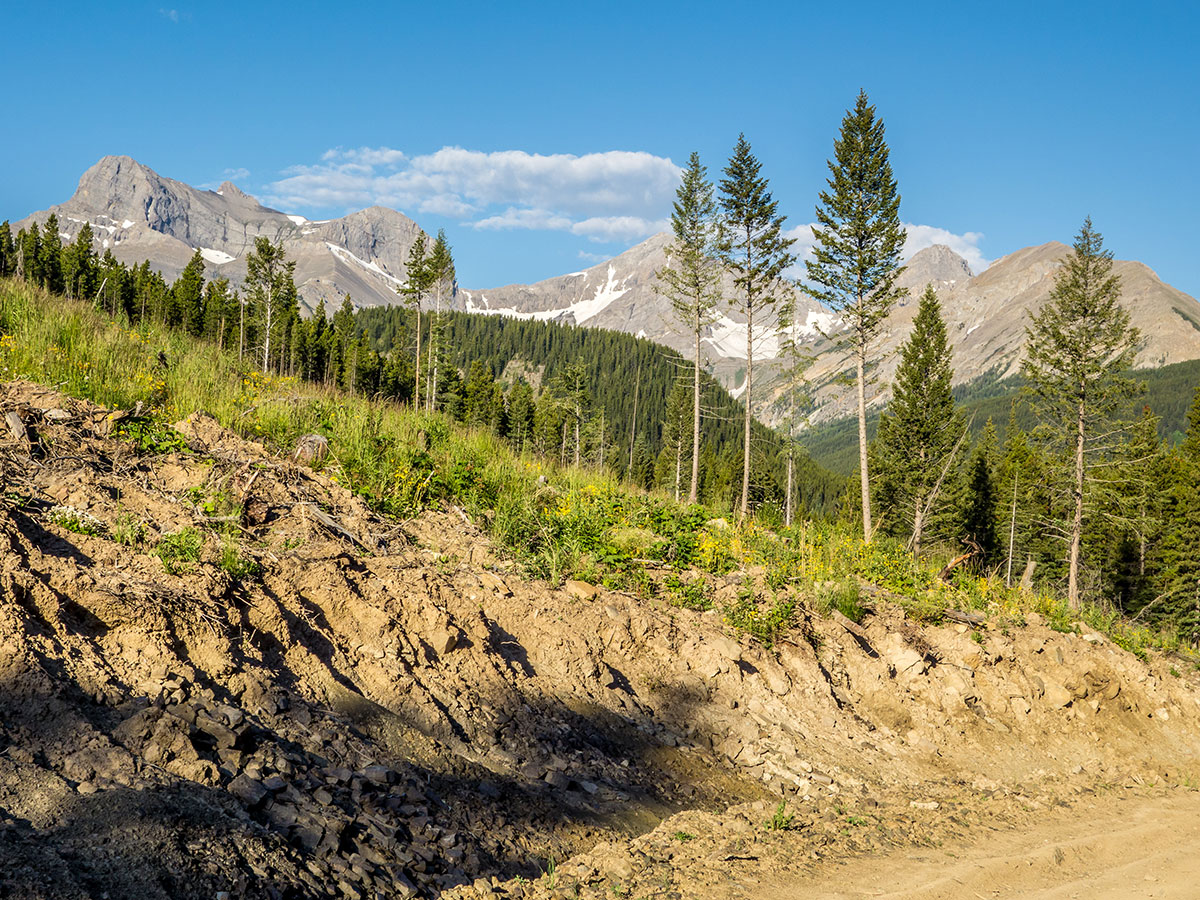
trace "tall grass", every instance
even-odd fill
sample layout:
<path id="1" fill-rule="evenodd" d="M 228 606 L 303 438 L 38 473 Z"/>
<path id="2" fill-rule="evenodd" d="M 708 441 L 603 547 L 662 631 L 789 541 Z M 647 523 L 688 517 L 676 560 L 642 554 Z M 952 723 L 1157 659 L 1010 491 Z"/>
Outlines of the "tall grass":
<path id="1" fill-rule="evenodd" d="M 906 606 L 916 618 L 936 623 L 950 607 L 985 610 L 1004 623 L 1036 611 L 1060 629 L 1077 627 L 1062 598 L 1050 591 L 1033 594 L 1007 588 L 1000 579 L 962 573 L 948 585 L 936 579 L 932 568 L 886 538 L 864 543 L 849 525 L 805 522 L 789 530 L 752 519 L 734 526 L 712 518 L 713 511 L 636 489 L 606 473 L 569 467 L 517 453 L 490 430 L 463 428 L 445 417 L 257 371 L 249 360 L 150 322 L 132 329 L 79 302 L 64 300 L 15 280 L 0 280 L 0 381 L 25 378 L 110 407 L 131 408 L 140 401 L 151 416 L 167 423 L 201 410 L 243 436 L 286 453 L 304 433 L 320 433 L 330 441 L 329 474 L 386 514 L 408 517 L 432 505 L 451 503 L 464 507 L 534 575 L 556 582 L 574 575 L 652 596 L 661 590 L 692 609 L 709 609 L 716 578 L 739 569 L 762 569 L 759 585 L 722 610 L 727 622 L 769 641 L 788 627 L 797 612 L 795 599 L 860 618 L 859 583 Z M 1149 648 L 1179 649 L 1178 637 L 1142 629 L 1111 613 L 1089 607 L 1081 620 L 1137 653 Z M 685 587 L 678 577 L 655 580 L 650 569 L 690 572 Z"/>

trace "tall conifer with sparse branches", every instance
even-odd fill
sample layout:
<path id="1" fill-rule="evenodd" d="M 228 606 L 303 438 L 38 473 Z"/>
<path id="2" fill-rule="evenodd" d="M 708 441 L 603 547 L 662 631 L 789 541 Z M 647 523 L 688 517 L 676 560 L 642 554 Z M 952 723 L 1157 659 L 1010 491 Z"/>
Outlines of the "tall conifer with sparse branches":
<path id="1" fill-rule="evenodd" d="M 698 496 L 701 425 L 701 340 L 704 329 L 715 321 L 717 307 L 721 299 L 721 270 L 715 258 L 716 242 L 716 205 L 711 184 L 696 152 L 692 152 L 678 188 L 671 219 L 674 241 L 666 248 L 667 264 L 657 272 L 656 290 L 668 298 L 679 320 L 690 330 L 694 343 L 692 398 L 692 437 L 691 476 L 688 503 L 696 503 Z"/>
<path id="2" fill-rule="evenodd" d="M 444 230 L 440 229 L 426 260 L 427 272 L 427 289 L 432 289 L 435 297 L 435 308 L 430 330 L 428 401 L 427 408 L 432 411 L 436 407 L 437 393 L 437 385 L 440 363 L 440 345 L 441 311 L 443 296 L 452 297 L 457 288 L 454 261 Z"/>
<path id="3" fill-rule="evenodd" d="M 761 166 L 744 135 L 740 135 L 720 183 L 720 202 L 721 216 L 717 246 L 718 256 L 732 277 L 736 294 L 733 303 L 746 315 L 747 357 L 744 399 L 744 441 L 742 483 L 739 516 L 743 518 L 748 514 L 751 464 L 751 442 L 755 317 L 774 305 L 783 293 L 791 288 L 785 283 L 784 273 L 797 259 L 790 249 L 795 240 L 785 236 L 782 227 L 786 217 L 779 215 L 766 178 L 761 175 Z"/>
<path id="4" fill-rule="evenodd" d="M 1139 331 L 1131 326 L 1129 312 L 1120 306 L 1120 279 L 1112 273 L 1113 259 L 1088 216 L 1057 276 L 1049 299 L 1026 327 L 1027 342 L 1023 373 L 1038 405 L 1042 422 L 1070 450 L 1073 472 L 1071 495 L 1073 511 L 1069 534 L 1068 567 L 1068 600 L 1072 610 L 1080 607 L 1079 575 L 1088 474 L 1086 458 L 1122 403 L 1135 395 L 1139 386 L 1125 374 L 1132 364 L 1139 344 Z"/>
<path id="5" fill-rule="evenodd" d="M 819 195 L 813 257 L 806 262 L 811 294 L 839 315 L 849 328 L 849 340 L 855 356 L 864 539 L 870 541 L 873 532 L 871 512 L 866 425 L 866 379 L 871 341 L 903 291 L 895 286 L 905 235 L 899 219 L 900 198 L 889 160 L 889 150 L 884 138 L 884 124 L 861 90 L 854 108 L 845 115 L 829 167 L 828 189 Z"/>
<path id="6" fill-rule="evenodd" d="M 262 356 L 262 368 L 264 372 L 272 372 L 272 338 L 276 337 L 281 321 L 295 308 L 296 294 L 293 279 L 296 262 L 288 260 L 281 243 L 274 243 L 264 235 L 255 239 L 254 249 L 247 257 L 246 290 L 261 318 Z"/>
<path id="7" fill-rule="evenodd" d="M 421 305 L 424 294 L 430 287 L 432 280 L 432 273 L 426 251 L 426 235 L 421 231 L 410 247 L 408 258 L 406 262 L 406 282 L 397 290 L 415 310 L 415 331 L 416 337 L 413 405 L 415 410 L 420 407 L 421 349 Z"/>

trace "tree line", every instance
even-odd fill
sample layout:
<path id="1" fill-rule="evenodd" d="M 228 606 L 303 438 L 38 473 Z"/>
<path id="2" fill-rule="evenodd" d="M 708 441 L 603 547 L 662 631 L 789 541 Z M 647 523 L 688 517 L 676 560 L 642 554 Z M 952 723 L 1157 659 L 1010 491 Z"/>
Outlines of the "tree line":
<path id="1" fill-rule="evenodd" d="M 1032 580 L 1035 572 L 1046 582 L 1062 584 L 1073 609 L 1090 599 L 1153 625 L 1175 628 L 1195 642 L 1200 636 L 1200 389 L 1194 389 L 1183 441 L 1174 446 L 1160 435 L 1160 419 L 1146 404 L 1135 417 L 1125 412 L 1144 387 L 1132 378 L 1131 366 L 1140 338 L 1120 300 L 1120 282 L 1112 273 L 1112 257 L 1089 219 L 1085 221 L 1058 274 L 1049 301 L 1027 322 L 1022 401 L 1033 417 L 1021 416 L 1014 398 L 1002 440 L 990 418 L 971 447 L 970 426 L 950 387 L 952 354 L 936 293 L 927 286 L 909 337 L 902 347 L 892 398 L 869 449 L 873 499 L 882 513 L 878 528 L 908 542 L 916 553 L 928 540 L 967 545 L 966 557 L 977 570 L 998 572 L 1010 583 Z"/>
<path id="2" fill-rule="evenodd" d="M 698 457 L 692 457 L 693 405 L 672 352 L 645 339 L 570 326 L 469 315 L 445 309 L 456 291 L 453 254 L 444 234 L 422 236 L 413 244 L 399 306 L 357 310 L 348 295 L 330 317 L 322 300 L 310 318 L 301 317 L 293 268 L 281 247 L 260 236 L 246 259 L 248 276 L 238 291 L 224 278 L 208 279 L 202 253 L 197 251 L 173 283 L 145 262 L 127 267 L 108 250 L 97 255 L 92 227 L 85 222 L 74 241 L 64 245 L 53 213 L 42 226 L 34 224 L 14 235 L 8 222 L 0 223 L 0 276 L 15 276 L 69 297 L 89 299 L 108 315 L 131 324 L 155 322 L 211 342 L 260 369 L 445 414 L 461 422 L 493 429 L 520 450 L 571 464 L 603 468 L 644 487 L 659 487 L 685 500 L 695 471 L 696 499 L 718 507 L 736 507 L 749 483 L 749 502 L 760 508 L 783 507 L 786 482 L 784 444 L 774 432 L 754 420 L 749 474 L 743 473 L 737 423 L 742 415 L 739 403 L 705 373 L 702 380 L 705 443 Z M 841 494 L 843 481 L 802 456 L 792 461 L 793 494 L 808 515 L 829 515 Z"/>
<path id="3" fill-rule="evenodd" d="M 1028 320 L 1022 376 L 1036 426 L 1026 431 L 1013 415 L 1001 448 L 991 422 L 972 448 L 971 425 L 953 398 L 950 348 L 936 293 L 928 287 L 902 355 L 891 401 L 871 441 L 867 429 L 867 389 L 879 360 L 876 338 L 903 291 L 897 287 L 905 235 L 899 216 L 900 193 L 890 165 L 883 121 L 862 91 L 843 119 L 815 211 L 814 246 L 802 280 L 788 280 L 796 259 L 765 177 L 744 136 L 740 135 L 715 193 L 697 154 L 692 154 L 677 191 L 667 265 L 659 274 L 660 290 L 670 299 L 681 324 L 693 334 L 693 409 L 698 408 L 702 336 L 721 304 L 737 307 L 746 321 L 745 458 L 750 456 L 756 324 L 770 308 L 777 313 L 787 404 L 794 410 L 808 360 L 795 335 L 795 297 L 804 292 L 837 314 L 845 326 L 837 338 L 854 359 L 859 457 L 856 506 L 866 542 L 880 529 L 906 539 L 917 556 L 928 538 L 968 546 L 958 558 L 980 569 L 1000 567 L 1011 582 L 1016 564 L 1027 581 L 1040 565 L 1042 577 L 1062 581 L 1072 609 L 1085 599 L 1111 600 L 1125 612 L 1200 630 L 1200 514 L 1195 449 L 1200 441 L 1200 393 L 1192 406 L 1187 439 L 1173 452 L 1158 437 L 1158 419 L 1149 409 L 1135 422 L 1118 416 L 1143 389 L 1129 374 L 1140 339 L 1120 301 L 1120 284 L 1099 233 L 1086 219 L 1070 255 L 1062 261 L 1049 302 Z M 750 493 L 744 485 L 738 501 L 741 516 L 749 510 Z M 722 278 L 733 285 L 733 296 L 722 296 Z M 795 434 L 795 412 L 788 423 L 788 444 Z"/>

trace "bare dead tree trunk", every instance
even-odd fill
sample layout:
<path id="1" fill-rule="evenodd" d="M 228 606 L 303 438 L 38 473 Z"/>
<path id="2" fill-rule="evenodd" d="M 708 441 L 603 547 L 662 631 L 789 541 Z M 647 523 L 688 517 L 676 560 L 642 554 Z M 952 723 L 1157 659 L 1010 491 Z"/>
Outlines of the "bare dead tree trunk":
<path id="1" fill-rule="evenodd" d="M 1075 473 L 1074 496 L 1075 506 L 1072 527 L 1069 562 L 1068 603 L 1072 610 L 1080 610 L 1079 576 L 1083 515 L 1084 471 L 1085 409 L 1082 400 L 1077 409 L 1075 452 Z"/>
<path id="2" fill-rule="evenodd" d="M 413 406 L 414 410 L 418 410 L 420 405 L 420 397 L 421 393 L 420 386 L 421 358 L 421 317 L 420 298 L 418 294 L 416 301 L 416 352 Z"/>
<path id="3" fill-rule="evenodd" d="M 873 536 L 871 513 L 867 447 L 865 391 L 865 373 L 866 339 L 865 335 L 860 335 L 856 354 L 858 422 L 860 453 L 860 471 L 864 540 L 869 543 Z"/>
<path id="4" fill-rule="evenodd" d="M 745 404 L 744 427 L 744 451 L 742 485 L 739 517 L 744 520 L 748 512 L 748 497 L 750 481 L 751 443 L 751 425 L 752 415 L 751 408 L 753 377 L 753 300 L 748 297 L 746 306 L 747 318 L 747 365 L 744 398 Z"/>
<path id="5" fill-rule="evenodd" d="M 700 315 L 697 309 L 697 322 L 695 330 L 695 345 L 693 399 L 693 439 L 691 480 L 688 503 L 693 504 L 698 502 L 699 461 L 701 420 L 700 401 L 700 366 L 701 360 Z"/>
<path id="6" fill-rule="evenodd" d="M 640 359 L 639 361 L 635 378 L 635 391 L 633 407 L 633 414 L 631 422 L 631 429 L 629 449 L 629 471 L 631 475 L 633 470 L 634 452 L 634 447 L 636 431 L 637 412 L 640 387 Z"/>
<path id="7" fill-rule="evenodd" d="M 1013 495 L 1010 520 L 1010 535 L 1006 573 L 1006 587 L 1012 588 L 1012 568 L 1015 540 L 1015 530 L 1017 499 L 1017 489 L 1019 473 L 1014 467 L 1013 478 L 1014 482 L 1013 487 Z"/>

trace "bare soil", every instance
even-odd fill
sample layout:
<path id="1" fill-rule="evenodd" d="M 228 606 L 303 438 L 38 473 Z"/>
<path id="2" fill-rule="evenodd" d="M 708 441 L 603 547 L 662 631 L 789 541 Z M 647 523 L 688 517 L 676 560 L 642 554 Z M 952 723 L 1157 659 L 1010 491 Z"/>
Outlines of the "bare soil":
<path id="1" fill-rule="evenodd" d="M 1185 788 L 1200 779 L 1197 674 L 1166 658 L 1144 663 L 1095 634 L 1060 634 L 1035 621 L 1020 628 L 923 627 L 883 600 L 862 624 L 807 615 L 790 640 L 768 649 L 728 630 L 718 618 L 587 586 L 531 582 L 455 508 L 402 522 L 379 518 L 331 477 L 237 437 L 200 413 L 177 424 L 190 451 L 142 456 L 115 433 L 121 415 L 24 382 L 0 386 L 0 894 L 33 897 L 511 897 L 797 897 L 836 860 L 854 859 L 853 885 L 908 883 L 888 872 L 920 872 L 905 853 L 964 848 L 993 829 L 1028 829 L 1052 813 L 1068 823 L 1098 821 L 1087 809 L 1127 786 L 1170 790 L 1162 803 L 1191 803 Z M 185 527 L 205 535 L 200 557 L 168 570 L 153 548 Z M 231 534 L 258 574 L 233 577 L 222 563 Z M 71 531 L 57 507 L 69 507 L 102 523 L 97 535 Z"/>

